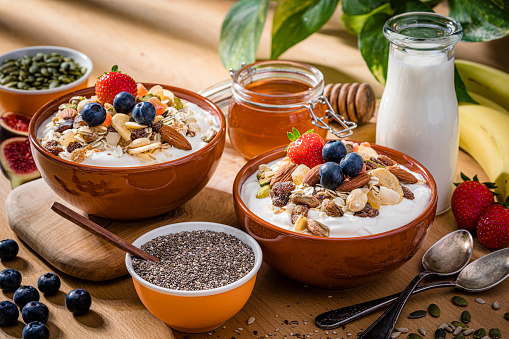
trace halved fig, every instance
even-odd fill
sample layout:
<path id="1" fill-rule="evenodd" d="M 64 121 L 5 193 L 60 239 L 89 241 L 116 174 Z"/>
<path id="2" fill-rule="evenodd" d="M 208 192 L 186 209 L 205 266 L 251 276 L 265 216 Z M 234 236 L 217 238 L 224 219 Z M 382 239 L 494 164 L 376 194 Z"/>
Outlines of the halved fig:
<path id="1" fill-rule="evenodd" d="M 31 153 L 29 141 L 27 137 L 17 137 L 13 138 L 10 138 L 4 141 L 0 145 L 0 163 L 3 171 L 10 180 L 12 188 L 14 188 L 26 182 L 40 177 L 40 173 L 37 168 Z"/>
<path id="2" fill-rule="evenodd" d="M 0 140 L 2 141 L 8 138 L 20 136 L 28 137 L 28 128 L 31 117 L 22 113 L 18 112 L 5 111 L 5 112 L 0 113 Z"/>

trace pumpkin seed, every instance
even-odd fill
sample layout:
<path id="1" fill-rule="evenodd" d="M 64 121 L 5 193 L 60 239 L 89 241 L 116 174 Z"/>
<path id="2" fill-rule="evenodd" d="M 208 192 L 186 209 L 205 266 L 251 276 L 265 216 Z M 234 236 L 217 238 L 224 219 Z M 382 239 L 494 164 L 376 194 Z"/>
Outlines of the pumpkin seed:
<path id="1" fill-rule="evenodd" d="M 471 319 L 471 314 L 467 311 L 463 311 L 461 315 L 461 321 L 464 323 L 468 323 Z"/>
<path id="2" fill-rule="evenodd" d="M 465 336 L 463 334 L 459 334 L 457 335 L 452 339 L 465 339 Z"/>
<path id="3" fill-rule="evenodd" d="M 454 296 L 452 299 L 453 304 L 458 305 L 456 306 L 464 307 L 468 305 L 468 304 L 467 300 L 459 296 Z"/>
<path id="4" fill-rule="evenodd" d="M 504 314 L 504 318 L 507 320 L 509 320 L 509 312 L 508 312 Z"/>
<path id="5" fill-rule="evenodd" d="M 408 318 L 412 319 L 421 318 L 427 315 L 427 311 L 423 310 L 418 310 L 413 312 L 408 315 Z"/>
<path id="6" fill-rule="evenodd" d="M 456 327 L 460 327 L 464 329 L 468 328 L 466 327 L 468 326 L 458 321 L 452 321 L 451 323 L 456 329 Z"/>
<path id="7" fill-rule="evenodd" d="M 480 339 L 486 335 L 486 330 L 483 328 L 479 328 L 481 329 L 476 330 L 473 335 L 474 339 Z"/>
<path id="8" fill-rule="evenodd" d="M 435 304 L 430 304 L 428 308 L 428 312 L 431 316 L 436 318 L 440 316 L 440 311 L 439 307 Z"/>
<path id="9" fill-rule="evenodd" d="M 440 328 L 435 331 L 435 339 L 445 339 L 446 337 L 446 331 L 442 328 Z"/>
<path id="10" fill-rule="evenodd" d="M 424 339 L 419 335 L 414 333 L 410 333 L 408 336 L 409 339 Z"/>
<path id="11" fill-rule="evenodd" d="M 489 330 L 489 336 L 493 339 L 497 339 L 501 337 L 501 331 L 497 328 L 493 328 Z"/>

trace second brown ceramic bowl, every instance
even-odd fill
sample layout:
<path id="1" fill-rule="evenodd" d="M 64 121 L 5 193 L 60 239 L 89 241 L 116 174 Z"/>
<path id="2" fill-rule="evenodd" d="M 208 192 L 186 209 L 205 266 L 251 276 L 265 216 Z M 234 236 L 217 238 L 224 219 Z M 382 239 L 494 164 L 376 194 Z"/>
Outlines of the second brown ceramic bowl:
<path id="1" fill-rule="evenodd" d="M 46 104 L 33 116 L 29 128 L 29 138 L 34 159 L 43 178 L 50 188 L 64 200 L 84 212 L 106 218 L 118 220 L 132 220 L 152 217 L 169 211 L 190 200 L 207 184 L 218 165 L 224 149 L 226 132 L 224 116 L 218 107 L 207 99 L 195 93 L 179 88 L 163 85 L 165 89 L 170 90 L 178 97 L 195 104 L 211 114 L 218 123 L 219 130 L 215 138 L 204 147 L 184 157 L 163 163 L 134 167 L 102 167 L 86 165 L 65 160 L 48 152 L 37 140 L 36 133 L 45 120 L 57 111 L 59 105 L 68 102 L 71 97 L 78 96 L 90 97 L 95 95 L 95 88 L 91 87 L 65 95 Z M 144 84 L 148 89 L 156 84 Z"/>
<path id="2" fill-rule="evenodd" d="M 241 198 L 242 187 L 247 178 L 258 170 L 259 165 L 266 164 L 286 156 L 285 147 L 274 149 L 252 159 L 238 173 L 233 186 L 234 202 L 237 219 L 246 232 L 258 241 L 263 251 L 264 260 L 277 271 L 295 280 L 318 287 L 336 289 L 355 287 L 375 280 L 395 270 L 409 260 L 419 250 L 431 228 L 435 216 L 437 201 L 437 192 L 435 182 L 428 170 L 412 158 L 392 149 L 372 144 L 373 148 L 380 154 L 386 155 L 413 171 L 422 175 L 431 191 L 431 199 L 425 210 L 417 218 L 405 225 L 387 232 L 366 236 L 347 238 L 329 238 L 312 236 L 298 233 L 278 227 L 260 218 L 247 208 Z"/>

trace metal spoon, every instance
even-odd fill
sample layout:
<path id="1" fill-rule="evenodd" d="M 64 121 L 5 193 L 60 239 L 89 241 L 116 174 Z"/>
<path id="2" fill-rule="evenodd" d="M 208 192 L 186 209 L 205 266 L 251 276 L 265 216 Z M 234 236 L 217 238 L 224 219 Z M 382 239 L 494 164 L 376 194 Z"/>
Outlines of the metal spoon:
<path id="1" fill-rule="evenodd" d="M 477 292 L 487 290 L 505 280 L 509 275 L 509 248 L 505 248 L 491 253 L 482 257 L 471 263 L 462 270 L 455 281 L 446 281 L 427 284 L 417 287 L 412 294 L 415 294 L 435 288 L 446 287 L 454 287 L 461 290 L 469 292 Z M 326 312 L 319 315 L 315 318 L 315 324 L 322 329 L 334 329 L 366 315 L 372 312 L 392 303 L 399 297 L 401 293 L 393 294 L 393 295 L 362 303 Z"/>
<path id="2" fill-rule="evenodd" d="M 402 310 L 406 302 L 419 283 L 426 277 L 433 275 L 445 276 L 455 274 L 461 271 L 468 263 L 471 257 L 473 250 L 473 240 L 471 234 L 465 230 L 459 230 L 450 233 L 441 239 L 430 248 L 428 250 L 423 257 L 422 264 L 425 270 L 416 276 L 398 298 L 396 302 L 387 310 L 366 330 L 357 338 L 362 339 L 389 339 L 392 332 Z"/>

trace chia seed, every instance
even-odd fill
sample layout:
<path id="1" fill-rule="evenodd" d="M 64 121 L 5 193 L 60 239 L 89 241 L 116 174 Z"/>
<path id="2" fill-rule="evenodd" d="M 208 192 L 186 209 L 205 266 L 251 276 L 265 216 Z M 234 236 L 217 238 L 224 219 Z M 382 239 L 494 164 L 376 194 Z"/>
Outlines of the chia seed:
<path id="1" fill-rule="evenodd" d="M 254 266 L 255 258 L 253 250 L 239 239 L 227 233 L 206 230 L 186 231 L 158 237 L 141 246 L 143 250 L 159 258 L 158 262 L 147 261 L 139 258 L 132 258 L 133 269 L 141 278 L 157 286 L 170 289 L 192 291 L 212 289 L 230 284 L 240 279 L 249 273 Z"/>

